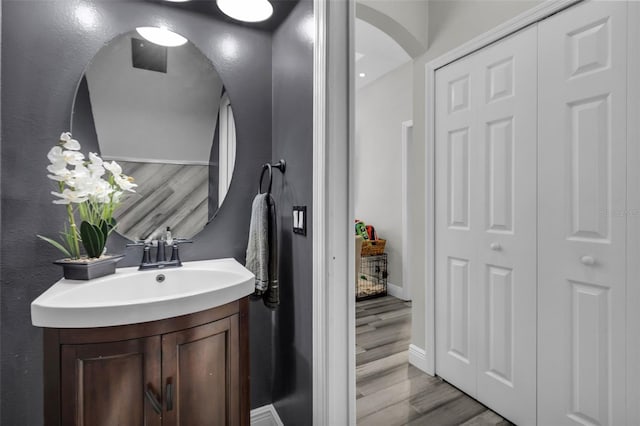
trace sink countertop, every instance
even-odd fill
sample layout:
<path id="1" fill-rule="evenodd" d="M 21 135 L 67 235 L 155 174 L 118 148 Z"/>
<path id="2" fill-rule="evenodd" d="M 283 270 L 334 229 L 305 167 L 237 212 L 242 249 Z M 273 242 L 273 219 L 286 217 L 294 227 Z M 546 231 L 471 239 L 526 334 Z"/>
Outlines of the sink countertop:
<path id="1" fill-rule="evenodd" d="M 139 271 L 137 267 L 119 268 L 115 274 L 87 281 L 61 279 L 31 303 L 31 317 L 33 326 L 55 328 L 86 328 L 124 325 L 159 320 L 194 313 L 226 304 L 253 293 L 255 276 L 233 258 L 185 262 L 182 267 Z M 164 276 L 163 282 L 156 279 L 160 275 Z"/>

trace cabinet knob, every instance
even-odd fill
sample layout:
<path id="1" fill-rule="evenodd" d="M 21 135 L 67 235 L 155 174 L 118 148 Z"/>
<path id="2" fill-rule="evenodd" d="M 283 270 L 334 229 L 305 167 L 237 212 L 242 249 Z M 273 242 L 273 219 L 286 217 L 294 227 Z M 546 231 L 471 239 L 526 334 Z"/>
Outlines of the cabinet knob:
<path id="1" fill-rule="evenodd" d="M 500 244 L 496 242 L 494 242 L 489 245 L 490 249 L 494 251 L 500 251 L 502 248 Z"/>
<path id="2" fill-rule="evenodd" d="M 594 265 L 596 262 L 595 258 L 591 256 L 583 256 L 580 258 L 580 262 L 585 265 Z"/>

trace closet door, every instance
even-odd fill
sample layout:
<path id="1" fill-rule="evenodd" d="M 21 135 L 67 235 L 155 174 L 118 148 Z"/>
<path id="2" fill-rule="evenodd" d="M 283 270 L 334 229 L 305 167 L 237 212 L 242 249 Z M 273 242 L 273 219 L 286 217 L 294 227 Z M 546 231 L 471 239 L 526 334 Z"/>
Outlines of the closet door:
<path id="1" fill-rule="evenodd" d="M 436 373 L 519 425 L 535 424 L 536 217 L 536 28 L 532 27 L 436 71 Z"/>
<path id="2" fill-rule="evenodd" d="M 625 425 L 625 382 L 626 214 L 626 105 L 627 99 L 626 2 L 595 1 L 580 4 L 539 23 L 539 210 L 538 420 L 540 425 Z"/>
<path id="3" fill-rule="evenodd" d="M 628 425 L 640 425 L 640 357 L 640 223 L 640 152 L 640 81 L 637 77 L 640 73 L 640 25 L 640 2 L 630 2 L 627 17 L 629 25 L 629 35 L 628 98 L 627 178 L 627 205 L 626 210 L 627 224 L 627 399 Z"/>
<path id="4" fill-rule="evenodd" d="M 477 95 L 477 76 L 474 70 L 475 55 L 460 60 L 436 72 L 436 139 L 435 143 L 436 167 L 436 262 L 436 373 L 471 396 L 476 397 L 477 346 L 476 341 L 478 310 L 478 290 L 476 256 L 478 242 L 477 230 L 482 224 L 476 208 L 479 204 L 477 179 L 481 174 L 481 166 L 476 160 L 479 153 L 477 142 L 478 132 L 473 102 Z"/>
<path id="5" fill-rule="evenodd" d="M 476 160 L 482 166 L 481 175 L 477 176 L 479 205 L 475 206 L 478 216 L 482 218 L 477 243 L 477 272 L 478 298 L 473 302 L 478 304 L 477 336 L 478 342 L 478 399 L 520 426 L 536 425 L 536 304 L 537 168 L 536 160 L 537 144 L 537 27 L 531 27 L 496 45 L 483 50 L 478 56 L 479 86 L 479 99 L 476 114 L 479 129 L 477 143 L 479 150 Z"/>

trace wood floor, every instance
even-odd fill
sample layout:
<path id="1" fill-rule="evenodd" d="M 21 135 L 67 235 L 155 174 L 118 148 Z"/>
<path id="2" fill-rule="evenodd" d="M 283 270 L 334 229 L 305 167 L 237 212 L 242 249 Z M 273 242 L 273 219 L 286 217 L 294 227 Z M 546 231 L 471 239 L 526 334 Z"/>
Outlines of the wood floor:
<path id="1" fill-rule="evenodd" d="M 409 346 L 411 327 L 411 303 L 388 296 L 356 303 L 356 376 L 357 424 L 378 426 L 411 425 L 451 426 L 455 425 L 474 426 L 496 425 L 505 426 L 512 424 L 462 392 L 438 378 L 428 376 L 408 363 L 407 351 Z"/>

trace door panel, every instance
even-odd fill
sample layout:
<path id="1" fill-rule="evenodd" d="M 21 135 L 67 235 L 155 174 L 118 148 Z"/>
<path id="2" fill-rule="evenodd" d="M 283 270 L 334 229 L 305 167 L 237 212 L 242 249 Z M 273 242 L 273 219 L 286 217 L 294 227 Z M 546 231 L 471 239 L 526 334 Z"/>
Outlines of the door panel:
<path id="1" fill-rule="evenodd" d="M 471 344 L 470 340 L 471 336 L 470 328 L 471 326 L 471 318 L 469 314 L 470 297 L 469 292 L 469 262 L 463 259 L 449 258 L 449 271 L 447 287 L 449 293 L 447 296 L 449 303 L 449 309 L 448 328 L 446 335 L 448 338 L 447 346 L 448 354 L 457 358 L 464 363 L 469 363 L 470 355 L 469 351 Z"/>
<path id="2" fill-rule="evenodd" d="M 61 395 L 68 400 L 62 405 L 61 424 L 83 426 L 140 425 L 161 425 L 161 417 L 153 411 L 151 404 L 145 397 L 145 392 L 149 389 L 152 394 L 158 396 L 160 381 L 160 366 L 159 361 L 160 337 L 148 338 L 109 343 L 74 345 L 63 345 L 61 351 L 61 388 L 69 390 L 68 394 Z"/>
<path id="3" fill-rule="evenodd" d="M 513 185 L 514 176 L 513 172 L 513 116 L 487 124 L 487 171 L 488 175 L 486 181 L 487 186 L 485 202 L 488 210 L 485 215 L 488 220 L 487 229 L 491 231 L 513 232 L 513 204 L 514 200 Z"/>
<path id="4" fill-rule="evenodd" d="M 626 2 L 585 2 L 543 21 L 539 26 L 539 175 L 538 388 L 538 424 L 571 425 L 602 425 L 625 424 L 625 383 L 626 215 L 615 214 L 626 210 Z"/>
<path id="5" fill-rule="evenodd" d="M 609 124 L 610 98 L 607 94 L 568 103 L 568 113 L 570 121 L 567 125 L 569 129 L 570 138 L 567 142 L 566 173 L 564 177 L 568 196 L 571 201 L 569 219 L 570 238 L 585 241 L 595 242 L 601 240 L 606 243 L 610 235 L 610 215 L 604 214 L 610 206 L 610 199 L 609 195 L 611 184 L 609 165 L 611 145 Z"/>
<path id="6" fill-rule="evenodd" d="M 449 174 L 448 181 L 450 186 L 447 191 L 449 196 L 449 228 L 469 229 L 469 208 L 470 184 L 469 180 L 470 176 L 469 135 L 469 128 L 464 128 L 449 132 L 448 151 L 448 156 Z"/>
<path id="7" fill-rule="evenodd" d="M 493 266 L 488 266 L 485 292 L 487 300 L 486 332 L 487 336 L 487 367 L 486 374 L 512 388 L 513 384 L 513 352 L 514 346 L 513 313 L 513 273 L 511 269 Z"/>
<path id="8" fill-rule="evenodd" d="M 536 208 L 536 28 L 532 27 L 436 71 L 436 370 L 438 374 L 518 424 L 535 424 Z"/>

